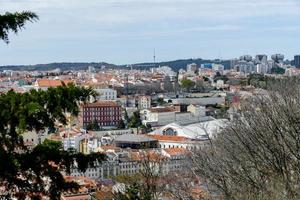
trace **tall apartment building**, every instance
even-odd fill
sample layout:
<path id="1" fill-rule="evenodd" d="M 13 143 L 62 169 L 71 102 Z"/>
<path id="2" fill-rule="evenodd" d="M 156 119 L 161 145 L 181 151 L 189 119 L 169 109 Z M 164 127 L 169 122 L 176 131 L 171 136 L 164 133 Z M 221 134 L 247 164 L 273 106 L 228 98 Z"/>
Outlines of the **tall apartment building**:
<path id="1" fill-rule="evenodd" d="M 300 55 L 295 55 L 294 58 L 294 63 L 296 68 L 300 68 Z"/>
<path id="2" fill-rule="evenodd" d="M 198 67 L 197 68 L 197 64 L 193 63 L 192 64 L 188 64 L 187 67 L 187 72 L 190 72 L 195 73 L 196 72 Z"/>
<path id="3" fill-rule="evenodd" d="M 120 122 L 122 113 L 121 108 L 118 104 L 112 101 L 99 101 L 94 103 L 90 103 L 82 105 L 81 110 L 82 123 L 83 127 L 87 127 L 89 124 L 97 122 L 100 127 L 114 127 Z"/>

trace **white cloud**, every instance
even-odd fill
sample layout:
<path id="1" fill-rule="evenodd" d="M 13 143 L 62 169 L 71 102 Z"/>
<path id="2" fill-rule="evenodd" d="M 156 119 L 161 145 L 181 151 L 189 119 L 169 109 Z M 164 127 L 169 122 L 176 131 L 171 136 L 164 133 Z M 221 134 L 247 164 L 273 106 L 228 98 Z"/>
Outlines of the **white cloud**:
<path id="1" fill-rule="evenodd" d="M 271 36 L 274 40 L 278 37 L 300 33 L 299 27 L 300 9 L 300 0 L 0 0 L 0 13 L 7 11 L 33 10 L 40 16 L 40 22 L 26 25 L 26 31 L 22 31 L 17 37 L 11 36 L 11 44 L 6 47 L 0 46 L 0 55 L 10 49 L 11 52 L 19 50 L 21 58 L 24 54 L 25 59 L 41 59 L 29 62 L 41 62 L 51 56 L 52 49 L 52 60 L 56 60 L 55 56 L 64 57 L 64 55 L 81 52 L 83 58 L 95 52 L 117 57 L 122 56 L 126 57 L 129 53 L 120 52 L 120 46 L 127 48 L 138 48 L 135 53 L 139 53 L 142 48 L 165 47 L 166 52 L 169 45 L 174 46 L 169 52 L 182 50 L 187 56 L 189 49 L 194 48 L 191 53 L 200 52 L 215 51 L 214 47 L 209 49 L 211 43 L 221 45 L 227 47 L 229 52 L 250 48 L 258 48 L 264 44 L 266 48 L 275 48 L 267 42 Z M 297 50 L 298 46 L 293 41 L 287 42 L 280 39 L 281 45 L 289 44 L 287 50 L 293 48 Z M 45 52 L 45 58 L 35 57 L 35 52 Z M 8 63 L 14 62 L 15 56 L 10 58 L 7 52 Z M 56 49 L 62 49 L 67 52 L 57 53 Z M 33 53 L 24 51 L 31 47 Z M 204 42 L 207 46 L 200 49 Z M 94 48 L 93 52 L 89 52 L 90 48 Z M 179 58 L 182 54 L 174 56 Z M 290 40 L 297 40 L 296 37 Z M 183 47 L 186 42 L 186 48 Z"/>
<path id="2" fill-rule="evenodd" d="M 93 38 L 108 38 L 125 37 L 132 38 L 134 37 L 141 38 L 174 36 L 182 34 L 203 33 L 207 32 L 242 31 L 247 27 L 243 24 L 243 20 L 253 20 L 263 22 L 271 18 L 278 19 L 287 19 L 300 17 L 299 6 L 298 0 L 227 0 L 226 2 L 223 0 L 0 0 L 0 12 L 8 11 L 31 10 L 37 12 L 40 16 L 40 21 L 32 26 L 32 32 L 27 32 L 26 34 L 46 39 L 50 39 Z"/>
<path id="3" fill-rule="evenodd" d="M 93 22 L 104 24 L 119 23 L 134 23 L 164 20 L 197 20 L 201 21 L 210 20 L 226 20 L 239 19 L 247 17 L 256 17 L 273 16 L 275 15 L 284 17 L 291 16 L 299 16 L 299 5 L 298 0 L 226 0 L 228 1 L 220 0 L 0 0 L 0 11 L 9 10 L 34 10 L 41 14 L 50 14 L 58 13 L 74 19 L 85 20 L 89 20 Z"/>

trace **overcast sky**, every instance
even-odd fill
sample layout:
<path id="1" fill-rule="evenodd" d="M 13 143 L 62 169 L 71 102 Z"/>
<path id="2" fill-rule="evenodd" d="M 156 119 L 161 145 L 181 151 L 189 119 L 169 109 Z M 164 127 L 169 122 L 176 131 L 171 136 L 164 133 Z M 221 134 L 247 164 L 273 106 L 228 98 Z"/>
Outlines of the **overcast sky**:
<path id="1" fill-rule="evenodd" d="M 25 30 L 21 31 L 18 35 L 10 34 L 10 43 L 7 45 L 0 40 L 0 65 L 15 64 L 32 64 L 67 61 L 78 62 L 97 62 L 104 61 L 119 64 L 126 64 L 140 62 L 151 62 L 153 58 L 153 49 L 156 48 L 156 56 L 158 61 L 163 61 L 184 58 L 221 58 L 225 59 L 237 57 L 243 54 L 265 54 L 282 53 L 290 59 L 296 54 L 300 54 L 300 0 L 0 0 L 0 13 L 27 10 L 35 11 L 41 19 L 37 22 L 32 24 L 28 23 Z"/>

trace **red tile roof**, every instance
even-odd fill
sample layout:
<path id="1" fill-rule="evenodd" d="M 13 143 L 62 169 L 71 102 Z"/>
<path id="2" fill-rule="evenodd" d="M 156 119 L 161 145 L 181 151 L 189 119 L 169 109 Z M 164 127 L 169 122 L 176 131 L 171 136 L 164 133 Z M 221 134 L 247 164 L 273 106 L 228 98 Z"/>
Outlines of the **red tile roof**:
<path id="1" fill-rule="evenodd" d="M 172 156 L 187 154 L 188 154 L 189 151 L 187 149 L 183 148 L 167 148 L 169 149 L 164 149 L 165 152 Z"/>
<path id="2" fill-rule="evenodd" d="M 71 83 L 73 83 L 73 81 L 69 80 L 55 80 L 43 79 L 39 79 L 41 80 L 37 80 L 37 83 L 39 87 L 56 87 L 64 85 L 64 84 L 67 85 Z"/>
<path id="3" fill-rule="evenodd" d="M 162 108 L 151 108 L 150 111 L 154 113 L 169 112 L 174 112 L 174 108 L 166 107 Z"/>
<path id="4" fill-rule="evenodd" d="M 83 105 L 83 107 L 86 107 L 84 108 L 89 107 L 116 107 L 119 105 L 115 102 L 111 101 L 97 101 L 99 102 L 92 103 L 88 103 Z"/>

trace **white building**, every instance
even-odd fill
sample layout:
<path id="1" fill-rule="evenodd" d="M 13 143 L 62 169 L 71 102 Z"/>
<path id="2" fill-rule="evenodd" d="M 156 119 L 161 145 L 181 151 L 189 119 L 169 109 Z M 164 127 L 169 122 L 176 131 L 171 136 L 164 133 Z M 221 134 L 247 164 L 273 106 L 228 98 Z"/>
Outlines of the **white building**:
<path id="1" fill-rule="evenodd" d="M 63 146 L 64 150 L 73 149 L 74 149 L 79 152 L 85 153 L 89 153 L 93 151 L 98 145 L 96 141 L 93 140 L 93 136 L 89 134 L 81 132 L 82 131 L 72 130 L 67 130 L 60 133 L 60 134 L 62 137 Z"/>
<path id="2" fill-rule="evenodd" d="M 212 70 L 222 72 L 220 71 L 224 71 L 224 65 L 220 64 L 217 64 L 213 63 L 212 66 Z"/>
<path id="3" fill-rule="evenodd" d="M 97 100 L 116 100 L 117 98 L 117 91 L 113 89 L 107 88 L 105 89 L 93 89 L 98 93 Z"/>
<path id="4" fill-rule="evenodd" d="M 188 64 L 187 67 L 187 72 L 190 73 L 195 73 L 196 72 L 198 67 L 197 68 L 197 64 L 193 63 L 192 64 Z"/>
<path id="5" fill-rule="evenodd" d="M 71 176 L 80 177 L 87 177 L 93 179 L 102 179 L 109 178 L 120 175 L 131 175 L 136 174 L 143 170 L 146 165 L 151 165 L 152 170 L 156 172 L 165 173 L 181 170 L 183 169 L 187 162 L 187 156 L 189 152 L 185 149 L 181 148 L 171 148 L 173 149 L 155 150 L 150 150 L 149 152 L 137 151 L 125 150 L 120 153 L 110 152 L 106 152 L 107 160 L 97 164 L 93 167 L 88 168 L 85 172 L 83 172 L 76 168 L 71 169 Z M 154 160 L 146 160 L 145 162 L 141 162 L 145 155 L 153 155 L 156 154 Z M 156 156 L 158 158 L 166 158 L 159 160 L 155 160 Z M 148 164 L 144 163 L 149 162 Z"/>
<path id="6" fill-rule="evenodd" d="M 176 122 L 177 123 L 182 124 L 186 124 L 199 122 L 205 119 L 205 107 L 197 105 L 192 105 L 188 106 L 187 112 L 179 112 L 173 107 L 157 107 L 141 111 L 141 115 L 142 115 L 144 120 L 141 122 L 145 125 L 150 123 L 153 127 L 157 126 L 161 126 Z"/>
<path id="7" fill-rule="evenodd" d="M 148 136 L 152 137 L 158 141 L 159 148 L 164 149 L 169 149 L 180 148 L 184 149 L 191 150 L 201 149 L 209 145 L 210 143 L 207 137 L 204 137 L 200 140 L 193 140 L 185 137 L 173 135 L 166 135 L 168 133 L 172 133 L 172 130 L 170 129 L 166 129 L 165 135 L 160 135 L 154 134 Z"/>
<path id="8" fill-rule="evenodd" d="M 139 96 L 138 105 L 139 109 L 147 109 L 151 108 L 151 97 L 149 96 L 141 96 L 140 98 Z"/>
<path id="9" fill-rule="evenodd" d="M 193 140 L 204 140 L 206 139 L 215 137 L 216 134 L 225 126 L 228 121 L 229 120 L 223 119 L 218 119 L 210 118 L 210 120 L 197 123 L 195 123 L 187 125 L 180 125 L 176 123 L 172 123 L 155 130 L 148 135 L 165 135 L 178 136 L 186 138 Z"/>
<path id="10" fill-rule="evenodd" d="M 43 130 L 38 132 L 34 131 L 29 131 L 22 134 L 24 145 L 34 147 L 39 144 L 43 143 L 46 138 L 47 140 L 48 134 L 48 130 Z"/>
<path id="11" fill-rule="evenodd" d="M 192 104 L 201 105 L 206 106 L 204 105 L 221 104 L 225 104 L 225 97 L 205 97 L 201 98 L 177 98 L 171 99 L 172 103 L 175 104 Z"/>

